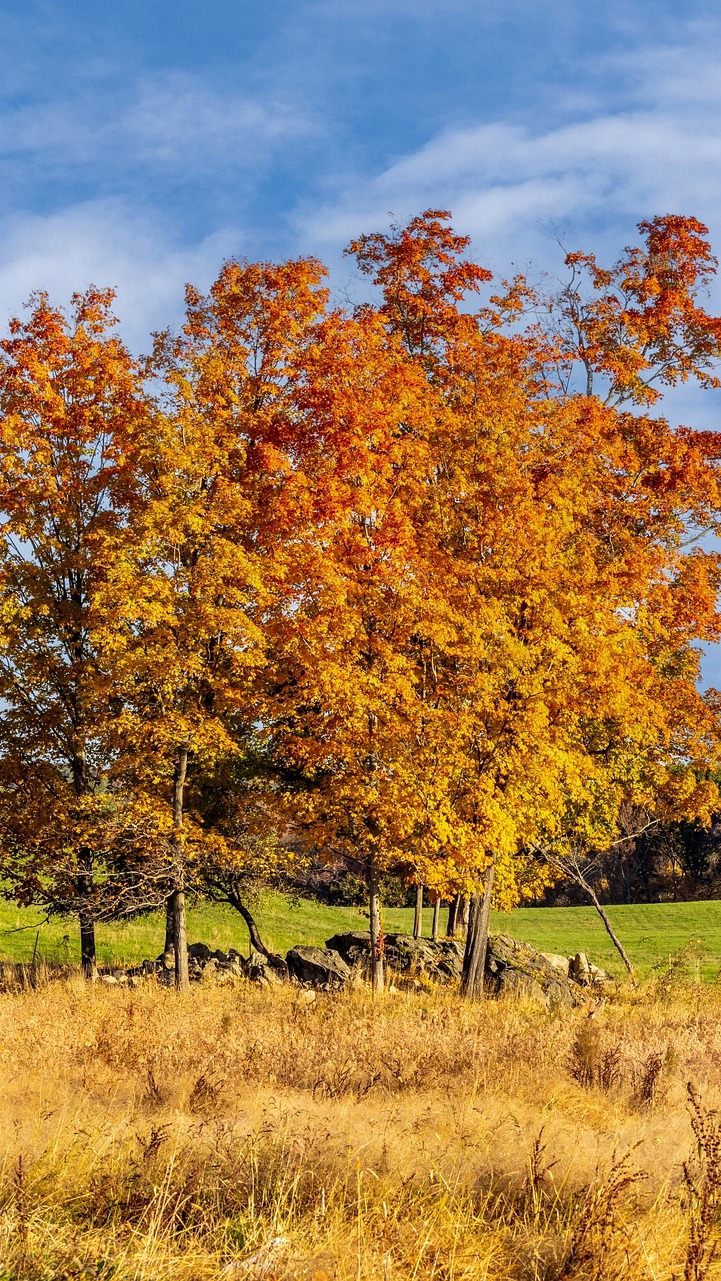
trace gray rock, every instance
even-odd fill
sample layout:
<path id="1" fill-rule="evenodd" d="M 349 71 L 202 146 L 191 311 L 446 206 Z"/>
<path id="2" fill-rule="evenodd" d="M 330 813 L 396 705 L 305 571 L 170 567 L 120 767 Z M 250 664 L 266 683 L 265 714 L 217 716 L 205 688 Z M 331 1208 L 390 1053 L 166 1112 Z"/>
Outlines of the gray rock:
<path id="1" fill-rule="evenodd" d="M 406 978 L 427 979 L 441 984 L 461 978 L 464 945 L 457 940 L 449 939 L 434 941 L 402 934 L 387 934 L 384 940 L 386 965 L 391 971 Z M 370 936 L 368 932 L 355 931 L 336 935 L 326 941 L 326 947 L 339 953 L 349 966 L 367 975 L 370 967 Z"/>
<path id="2" fill-rule="evenodd" d="M 190 944 L 188 950 L 188 958 L 201 962 L 206 962 L 213 954 L 209 946 L 201 942 Z"/>
<path id="3" fill-rule="evenodd" d="M 288 976 L 288 968 L 286 960 L 281 955 L 269 953 L 267 955 L 251 949 L 249 960 L 243 964 L 250 966 L 258 965 L 261 966 L 268 966 L 277 972 L 283 982 Z"/>
<path id="4" fill-rule="evenodd" d="M 504 970 L 496 977 L 494 994 L 498 997 L 525 998 L 545 1007 L 549 1006 L 549 1000 L 546 992 L 538 981 L 529 974 L 509 968 Z"/>
<path id="5" fill-rule="evenodd" d="M 266 962 L 264 958 L 261 958 L 257 961 L 251 961 L 247 963 L 245 971 L 247 977 L 260 985 L 265 987 L 278 985 L 284 983 L 284 977 L 277 969 Z"/>
<path id="6" fill-rule="evenodd" d="M 338 953 L 349 967 L 364 969 L 368 967 L 370 958 L 370 932 L 358 931 L 350 931 L 345 933 L 335 935 L 331 938 L 326 940 L 326 948 Z"/>
<path id="7" fill-rule="evenodd" d="M 578 952 L 574 957 L 569 959 L 569 977 L 582 986 L 588 986 L 591 981 L 591 973 L 588 958 L 584 952 Z"/>
<path id="8" fill-rule="evenodd" d="M 507 995 L 531 997 L 551 1007 L 575 1005 L 575 1001 L 572 986 L 544 956 L 529 945 L 503 935 L 489 936 L 484 983 L 486 990 L 493 995 Z"/>
<path id="9" fill-rule="evenodd" d="M 589 962 L 589 969 L 591 982 L 593 986 L 616 985 L 616 981 L 613 976 L 601 968 Z"/>
<path id="10" fill-rule="evenodd" d="M 451 939 L 435 941 L 401 934 L 388 934 L 385 940 L 385 954 L 388 967 L 396 973 L 429 979 L 441 983 L 461 978 L 463 964 L 463 944 L 456 940 Z"/>
<path id="11" fill-rule="evenodd" d="M 333 949 L 299 945 L 287 952 L 286 961 L 290 975 L 301 982 L 310 984 L 316 988 L 342 988 L 351 976 L 351 969 L 338 952 Z"/>

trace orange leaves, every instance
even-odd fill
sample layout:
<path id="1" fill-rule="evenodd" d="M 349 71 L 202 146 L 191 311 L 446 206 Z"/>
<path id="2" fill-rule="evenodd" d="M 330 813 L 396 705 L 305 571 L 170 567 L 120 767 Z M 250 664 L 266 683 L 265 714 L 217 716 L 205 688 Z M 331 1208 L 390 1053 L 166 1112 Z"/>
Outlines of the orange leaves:
<path id="1" fill-rule="evenodd" d="M 381 294 L 353 314 L 330 308 L 323 267 L 312 258 L 283 264 L 227 262 L 207 296 L 188 288 L 186 321 L 179 336 L 161 335 L 144 372 L 152 377 L 153 399 L 143 388 L 139 370 L 111 332 L 110 295 L 96 290 L 76 299 L 68 321 L 40 295 L 28 320 L 13 322 L 0 369 L 0 492 L 2 507 L 0 693 L 11 708 L 2 756 L 6 771 L 16 770 L 25 743 L 46 789 L 36 831 L 76 795 L 106 794 L 127 818 L 128 848 L 170 839 L 169 804 L 179 749 L 189 747 L 187 860 L 228 859 L 262 849 L 261 818 L 276 830 L 281 812 L 332 848 L 402 868 L 439 890 L 473 886 L 494 854 L 498 892 L 506 902 L 541 885 L 545 873 L 522 857 L 523 846 L 573 830 L 589 841 L 609 839 L 621 797 L 665 795 L 706 814 L 711 800 L 693 781 L 693 766 L 718 754 L 717 711 L 695 690 L 696 641 L 717 636 L 718 560 L 684 542 L 718 525 L 720 438 L 671 428 L 663 419 L 622 410 L 625 401 L 649 407 L 661 387 L 692 375 L 713 384 L 721 324 L 699 306 L 697 294 L 715 267 L 700 223 L 670 216 L 641 225 L 644 242 L 606 270 L 589 255 L 569 254 L 570 285 L 551 306 L 552 333 L 522 332 L 523 312 L 536 302 L 522 279 L 472 314 L 466 304 L 488 281 L 442 211 L 428 211 L 388 234 L 361 236 L 350 248 Z M 219 824 L 207 781 L 244 756 L 266 762 L 261 800 L 239 787 L 232 824 Z M 585 395 L 575 395 L 569 370 L 582 362 Z"/>
<path id="2" fill-rule="evenodd" d="M 468 237 L 456 235 L 448 224 L 450 215 L 447 211 L 429 210 L 409 221 L 406 227 L 394 226 L 390 236 L 378 234 L 363 235 L 350 243 L 347 253 L 355 256 L 362 271 L 371 276 L 383 292 L 383 313 L 401 336 L 409 351 L 415 355 L 430 355 L 436 343 L 453 334 L 458 337 L 468 323 L 456 306 L 468 293 L 477 293 L 482 283 L 491 280 L 490 272 L 461 257 L 470 242 Z"/>
<path id="3" fill-rule="evenodd" d="M 638 224 L 645 241 L 641 247 L 627 247 L 622 258 L 610 269 L 599 268 L 593 255 L 571 253 L 565 259 L 572 272 L 565 288 L 551 304 L 559 325 L 555 333 L 557 357 L 564 367 L 579 359 L 585 368 L 587 394 L 594 390 L 594 373 L 606 378 L 606 403 L 619 404 L 626 401 L 650 405 L 659 401 L 663 388 L 694 377 L 705 387 L 719 386 L 714 369 L 721 353 L 721 319 L 710 315 L 699 305 L 698 295 L 715 273 L 717 264 L 706 238 L 708 229 L 695 219 L 669 215 Z"/>
<path id="4" fill-rule="evenodd" d="M 115 756 L 110 729 L 115 711 L 108 674 L 100 658 L 102 633 L 113 626 L 100 604 L 101 592 L 127 541 L 142 489 L 140 458 L 148 413 L 137 366 L 113 333 L 110 291 L 91 290 L 73 298 L 69 316 L 51 307 L 45 294 L 34 297 L 28 317 L 12 321 L 0 365 L 0 607 L 3 635 L 0 651 L 0 696 L 4 709 L 0 735 L 0 842 L 6 869 L 19 894 L 53 905 L 69 905 L 80 896 L 78 876 L 86 899 L 92 894 L 92 860 L 103 863 L 103 830 L 113 800 L 107 786 Z"/>

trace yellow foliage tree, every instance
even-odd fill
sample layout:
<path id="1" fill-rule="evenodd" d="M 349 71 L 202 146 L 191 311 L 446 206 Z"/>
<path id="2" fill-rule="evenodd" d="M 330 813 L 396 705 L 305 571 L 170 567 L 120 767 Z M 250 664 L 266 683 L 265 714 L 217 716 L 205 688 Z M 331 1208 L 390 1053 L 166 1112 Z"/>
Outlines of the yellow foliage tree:
<path id="1" fill-rule="evenodd" d="M 98 649 L 98 630 L 105 626 L 100 599 L 109 571 L 128 545 L 139 486 L 139 456 L 148 414 L 139 369 L 113 331 L 112 292 L 93 290 L 73 298 L 69 315 L 53 308 L 44 294 L 33 297 L 27 317 L 12 319 L 0 361 L 0 723 L 0 844 L 4 882 L 22 902 L 79 913 L 82 965 L 89 978 L 95 974 L 95 920 L 131 906 L 118 865 L 116 799 L 107 784 L 117 754 L 113 745 L 114 704 Z"/>
<path id="2" fill-rule="evenodd" d="M 165 335 L 157 343 L 151 371 L 165 382 L 146 442 L 147 491 L 129 556 L 117 561 L 107 586 L 105 605 L 111 623 L 104 638 L 104 654 L 123 710 L 114 722 L 118 745 L 122 744 L 126 789 L 134 798 L 139 832 L 152 832 L 157 849 L 165 849 L 177 986 L 188 984 L 185 909 L 186 888 L 197 882 L 196 869 L 207 859 L 216 866 L 249 856 L 237 839 L 204 822 L 200 809 L 187 811 L 186 792 L 194 771 L 198 778 L 241 750 L 242 738 L 263 713 L 263 673 L 268 645 L 266 618 L 286 574 L 288 553 L 283 536 L 300 501 L 293 486 L 295 429 L 289 406 L 298 349 L 325 300 L 320 266 L 311 260 L 277 266 L 228 263 L 207 298 L 189 289 L 187 321 L 178 340 Z M 256 858 L 262 842 L 248 845 Z"/>

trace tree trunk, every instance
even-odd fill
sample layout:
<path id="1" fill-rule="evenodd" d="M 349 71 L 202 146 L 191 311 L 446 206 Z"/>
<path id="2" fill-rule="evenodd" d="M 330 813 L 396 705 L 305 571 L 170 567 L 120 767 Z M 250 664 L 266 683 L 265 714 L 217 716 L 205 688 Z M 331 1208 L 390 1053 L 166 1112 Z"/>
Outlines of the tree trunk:
<path id="1" fill-rule="evenodd" d="M 175 985 L 177 990 L 187 990 L 189 986 L 185 893 L 182 889 L 176 889 L 171 896 L 173 907 L 173 937 L 175 961 Z"/>
<path id="2" fill-rule="evenodd" d="M 368 861 L 367 879 L 368 883 L 370 927 L 371 961 L 371 975 L 372 991 L 374 996 L 383 991 L 384 987 L 384 940 L 381 919 L 381 910 L 378 869 L 375 856 L 372 852 Z"/>
<path id="3" fill-rule="evenodd" d="M 593 886 L 586 878 L 580 867 L 574 863 L 567 863 L 546 854 L 545 859 L 555 870 L 581 888 L 587 894 L 600 916 L 607 932 L 619 954 L 628 973 L 631 982 L 636 985 L 635 971 L 631 962 L 613 928 L 609 918 L 603 906 L 600 902 Z"/>
<path id="4" fill-rule="evenodd" d="M 432 929 L 432 938 L 434 942 L 438 941 L 440 933 L 441 900 L 440 895 L 437 894 L 434 901 Z"/>
<path id="5" fill-rule="evenodd" d="M 450 900 L 447 927 L 447 937 L 454 938 L 457 932 L 457 925 L 461 896 L 457 894 Z"/>
<path id="6" fill-rule="evenodd" d="M 77 879 L 77 888 L 80 901 L 80 907 L 78 912 L 80 933 L 81 963 L 83 973 L 85 978 L 90 981 L 94 981 L 97 977 L 97 964 L 95 930 L 95 924 L 93 916 L 91 900 L 92 890 L 92 861 L 88 855 L 83 855 L 82 860 L 83 869 Z"/>
<path id="7" fill-rule="evenodd" d="M 583 886 L 600 916 L 607 931 L 625 966 L 632 983 L 636 986 L 635 970 L 623 946 L 615 933 L 608 916 L 598 898 L 593 888 L 584 880 Z"/>
<path id="8" fill-rule="evenodd" d="M 175 857 L 174 880 L 174 890 L 171 896 L 173 920 L 173 936 L 175 952 L 175 985 L 177 990 L 185 990 L 189 988 L 186 917 L 184 883 L 183 804 L 188 757 L 188 744 L 180 744 L 177 752 L 173 784 L 173 842 Z"/>
<path id="9" fill-rule="evenodd" d="M 84 977 L 90 981 L 95 981 L 97 977 L 97 964 L 95 930 L 95 923 L 86 908 L 82 908 L 79 914 L 81 957 L 81 964 Z"/>
<path id="10" fill-rule="evenodd" d="M 462 995 L 470 999 L 480 1000 L 483 996 L 483 985 L 488 937 L 491 901 L 494 876 L 494 862 L 488 866 L 483 894 L 477 892 L 471 897 L 468 930 L 464 958 L 461 988 Z"/>
<path id="11" fill-rule="evenodd" d="M 413 938 L 418 939 L 422 937 L 423 925 L 423 887 L 420 883 L 416 889 L 413 931 Z"/>
<path id="12" fill-rule="evenodd" d="M 265 957 L 270 958 L 271 954 L 261 938 L 256 922 L 249 910 L 235 891 L 229 891 L 227 895 L 227 901 L 241 916 L 247 926 L 251 947 Z"/>
<path id="13" fill-rule="evenodd" d="M 79 901 L 79 918 L 81 961 L 82 970 L 86 979 L 93 982 L 97 977 L 97 964 L 95 930 L 92 899 L 93 895 L 93 858 L 91 850 L 84 848 L 79 851 L 78 860 L 78 872 L 76 884 Z M 75 794 L 79 800 L 88 793 L 87 763 L 85 746 L 81 736 L 74 742 L 72 761 L 72 777 Z M 76 716 L 80 718 L 80 710 L 76 706 Z"/>
<path id="14" fill-rule="evenodd" d="M 459 912 L 457 924 L 457 932 L 462 937 L 466 937 L 468 932 L 470 916 L 470 898 L 461 895 L 459 908 Z"/>
<path id="15" fill-rule="evenodd" d="M 166 900 L 166 916 L 165 933 L 164 954 L 169 953 L 174 947 L 174 927 L 173 900 L 171 894 Z"/>

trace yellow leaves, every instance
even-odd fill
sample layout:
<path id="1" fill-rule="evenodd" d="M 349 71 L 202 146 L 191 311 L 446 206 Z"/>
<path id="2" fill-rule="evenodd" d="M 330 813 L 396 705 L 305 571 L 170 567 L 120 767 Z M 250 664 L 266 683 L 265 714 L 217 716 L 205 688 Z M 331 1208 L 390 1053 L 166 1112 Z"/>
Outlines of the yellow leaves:
<path id="1" fill-rule="evenodd" d="M 458 304 L 488 276 L 463 258 L 466 245 L 437 210 L 386 236 L 360 237 L 353 249 L 384 295 L 352 316 L 328 309 L 320 263 L 226 263 L 207 298 L 191 288 L 183 333 L 159 336 L 151 369 L 158 404 L 143 394 L 136 365 L 109 332 L 111 297 L 96 290 L 75 299 L 70 320 L 40 298 L 28 321 L 12 324 L 0 377 L 0 506 L 1 695 L 53 778 L 81 740 L 94 755 L 91 791 L 107 786 L 134 839 L 168 841 L 170 794 L 179 742 L 190 750 L 188 858 L 280 865 L 260 829 L 283 805 L 305 832 L 361 859 L 371 850 L 385 866 L 414 867 L 431 888 L 472 887 L 495 856 L 499 902 L 542 889 L 545 873 L 518 851 L 573 828 L 585 843 L 609 840 L 619 800 L 664 794 L 667 806 L 707 816 L 714 799 L 690 768 L 718 754 L 718 713 L 695 691 L 695 640 L 718 636 L 719 564 L 703 552 L 689 557 L 682 544 L 688 526 L 709 528 L 719 511 L 718 440 L 673 432 L 665 421 L 624 412 L 592 395 L 551 394 L 548 340 L 517 332 L 525 283 L 473 317 Z M 611 380 L 615 397 L 650 401 L 644 373 L 666 351 L 669 379 L 708 373 L 718 327 L 694 306 L 693 287 L 711 267 L 702 227 L 663 218 L 643 227 L 648 251 L 628 251 L 621 266 L 603 272 L 589 256 L 571 255 L 569 265 L 590 280 L 591 301 L 575 296 L 577 342 L 556 334 L 554 356 L 564 368 L 579 354 Z M 235 803 L 233 831 L 220 833 L 200 783 L 250 744 L 273 756 L 264 812 L 246 793 Z M 72 791 L 37 808 L 59 829 Z M 36 699 L 27 721 L 21 694 L 29 686 Z M 279 801 L 283 772 L 294 790 Z M 502 332 L 503 315 L 513 315 L 514 333 Z M 106 822 L 90 809 L 87 824 Z"/>

